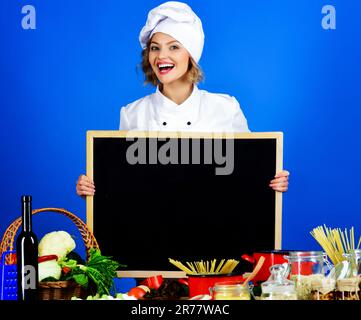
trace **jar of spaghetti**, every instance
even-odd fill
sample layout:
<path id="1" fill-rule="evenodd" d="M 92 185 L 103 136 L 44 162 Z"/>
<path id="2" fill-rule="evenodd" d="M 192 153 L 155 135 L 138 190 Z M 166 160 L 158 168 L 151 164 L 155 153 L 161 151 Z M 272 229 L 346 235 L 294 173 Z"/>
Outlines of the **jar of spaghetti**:
<path id="1" fill-rule="evenodd" d="M 325 274 L 329 271 L 330 267 L 326 254 L 321 251 L 294 251 L 289 253 L 289 255 L 284 257 L 288 260 L 288 272 L 290 280 L 295 282 L 296 291 L 298 300 L 313 300 L 314 297 L 312 293 L 312 282 L 321 281 L 325 278 Z"/>
<path id="2" fill-rule="evenodd" d="M 248 284 L 244 285 L 242 283 L 238 282 L 218 282 L 220 283 L 215 283 L 214 287 L 210 289 L 211 295 L 214 301 L 215 300 L 251 300 L 251 288 Z"/>
<path id="3" fill-rule="evenodd" d="M 349 250 L 347 253 L 343 254 L 343 255 L 348 263 L 348 268 L 347 277 L 357 277 L 361 275 L 361 250 L 359 249 L 355 249 L 357 250 Z"/>

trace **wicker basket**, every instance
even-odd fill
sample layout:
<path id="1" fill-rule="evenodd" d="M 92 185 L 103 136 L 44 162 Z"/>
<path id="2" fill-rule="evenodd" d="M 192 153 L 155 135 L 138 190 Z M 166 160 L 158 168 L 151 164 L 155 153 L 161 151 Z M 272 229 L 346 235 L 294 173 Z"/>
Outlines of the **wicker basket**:
<path id="1" fill-rule="evenodd" d="M 82 298 L 84 298 L 89 294 L 93 294 L 93 292 L 89 292 L 83 287 L 78 284 L 74 281 L 57 281 L 53 282 L 39 282 L 39 300 L 68 300 L 75 296 Z M 94 236 L 85 223 L 72 213 L 64 209 L 54 208 L 42 208 L 31 211 L 33 215 L 42 212 L 52 212 L 64 215 L 74 222 L 82 237 L 85 247 L 87 259 L 89 258 L 91 248 L 99 249 L 99 246 Z M 20 228 L 22 221 L 21 217 L 11 223 L 11 225 L 6 229 L 0 245 L 0 257 L 2 252 L 14 250 L 14 240 L 19 228 Z M 14 257 L 8 255 L 6 259 L 6 263 L 10 264 L 14 262 Z"/>
<path id="2" fill-rule="evenodd" d="M 70 300 L 74 296 L 84 299 L 91 293 L 86 289 L 78 284 L 74 281 L 58 281 L 54 282 L 40 282 L 38 292 L 39 290 L 39 300 Z"/>

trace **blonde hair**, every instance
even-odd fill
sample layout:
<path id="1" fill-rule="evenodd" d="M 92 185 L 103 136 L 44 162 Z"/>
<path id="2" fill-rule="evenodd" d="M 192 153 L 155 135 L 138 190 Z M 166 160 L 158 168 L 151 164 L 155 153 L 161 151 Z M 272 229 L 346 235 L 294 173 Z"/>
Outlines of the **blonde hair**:
<path id="1" fill-rule="evenodd" d="M 142 70 L 145 76 L 144 85 L 150 84 L 157 87 L 160 83 L 149 62 L 149 57 L 151 38 L 147 44 L 146 48 L 142 52 L 142 60 L 141 64 Z M 203 72 L 198 64 L 194 60 L 192 57 L 190 57 L 187 74 L 187 78 L 190 83 L 196 84 L 204 80 L 204 76 Z"/>

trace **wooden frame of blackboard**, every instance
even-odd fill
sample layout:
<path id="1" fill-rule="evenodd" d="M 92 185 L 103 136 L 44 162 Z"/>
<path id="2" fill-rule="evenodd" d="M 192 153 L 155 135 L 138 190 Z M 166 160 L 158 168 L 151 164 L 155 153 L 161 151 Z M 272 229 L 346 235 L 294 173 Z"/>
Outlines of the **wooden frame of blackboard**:
<path id="1" fill-rule="evenodd" d="M 189 132 L 157 132 L 135 131 L 93 131 L 91 130 L 87 132 L 87 148 L 86 152 L 87 156 L 86 173 L 89 178 L 94 179 L 93 162 L 94 156 L 93 152 L 94 146 L 94 139 L 99 138 L 175 138 L 198 139 L 274 139 L 276 142 L 276 166 L 275 171 L 278 172 L 282 170 L 283 164 L 283 132 L 264 132 L 242 133 L 211 133 Z M 275 249 L 281 249 L 282 235 L 282 193 L 275 191 L 275 237 L 274 241 L 275 245 Z M 86 202 L 86 223 L 90 230 L 93 231 L 93 216 L 94 212 L 93 201 L 93 197 L 87 197 Z M 118 272 L 118 276 L 143 278 L 155 274 L 155 271 L 145 271 L 130 270 Z M 164 277 L 183 277 L 186 275 L 181 271 L 161 271 Z"/>

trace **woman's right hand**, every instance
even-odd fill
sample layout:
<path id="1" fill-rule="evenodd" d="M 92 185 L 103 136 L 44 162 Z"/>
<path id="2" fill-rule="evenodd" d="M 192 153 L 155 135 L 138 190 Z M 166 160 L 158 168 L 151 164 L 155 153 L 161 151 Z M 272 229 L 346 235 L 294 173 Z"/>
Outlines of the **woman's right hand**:
<path id="1" fill-rule="evenodd" d="M 83 197 L 88 196 L 94 196 L 95 192 L 95 187 L 94 183 L 90 178 L 85 175 L 80 175 L 77 181 L 76 188 L 76 192 L 79 196 Z"/>

